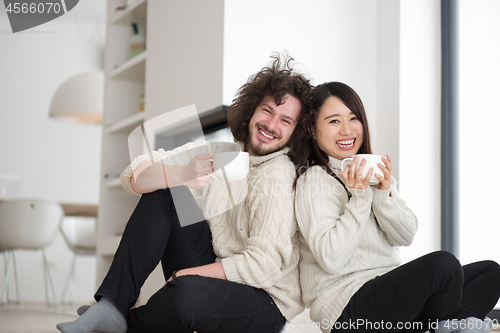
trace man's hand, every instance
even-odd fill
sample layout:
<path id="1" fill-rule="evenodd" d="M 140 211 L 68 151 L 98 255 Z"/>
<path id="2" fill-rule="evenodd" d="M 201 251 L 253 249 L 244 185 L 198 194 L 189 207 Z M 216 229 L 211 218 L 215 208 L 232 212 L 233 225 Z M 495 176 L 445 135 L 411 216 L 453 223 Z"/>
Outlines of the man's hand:
<path id="1" fill-rule="evenodd" d="M 187 275 L 196 275 L 227 280 L 221 261 L 209 264 L 180 270 L 175 273 L 176 278 Z M 171 276 L 164 285 L 164 287 L 173 280 L 173 277 Z"/>
<path id="2" fill-rule="evenodd" d="M 209 183 L 212 179 L 212 176 L 210 174 L 214 172 L 212 158 L 210 154 L 198 154 L 191 160 L 187 166 L 183 168 L 181 175 L 182 182 L 181 184 L 193 189 L 198 189 L 203 187 Z"/>

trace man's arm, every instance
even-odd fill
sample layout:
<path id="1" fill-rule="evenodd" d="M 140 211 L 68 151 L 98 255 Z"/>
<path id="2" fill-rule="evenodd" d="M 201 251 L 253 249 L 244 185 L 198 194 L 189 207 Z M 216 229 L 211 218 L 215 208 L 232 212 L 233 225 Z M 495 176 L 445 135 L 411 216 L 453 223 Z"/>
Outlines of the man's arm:
<path id="1" fill-rule="evenodd" d="M 159 189 L 163 189 L 168 188 L 168 181 L 166 175 L 166 171 L 163 163 L 159 162 L 144 161 L 136 168 L 130 178 L 130 184 L 132 188 L 135 192 L 140 194 L 149 193 Z"/>
<path id="2" fill-rule="evenodd" d="M 209 154 L 198 154 L 192 159 L 188 165 L 184 166 L 172 166 L 164 165 L 161 161 L 153 162 L 149 160 L 142 162 L 134 171 L 130 179 L 130 184 L 132 188 L 136 193 L 141 194 L 152 192 L 161 189 L 182 185 L 195 189 L 203 187 L 213 179 L 209 174 L 213 172 L 211 157 Z"/>

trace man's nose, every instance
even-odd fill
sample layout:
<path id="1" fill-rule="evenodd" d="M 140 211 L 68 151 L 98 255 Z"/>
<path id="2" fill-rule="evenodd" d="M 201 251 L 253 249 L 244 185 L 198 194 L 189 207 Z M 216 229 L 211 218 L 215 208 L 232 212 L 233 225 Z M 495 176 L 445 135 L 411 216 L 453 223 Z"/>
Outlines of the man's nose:
<path id="1" fill-rule="evenodd" d="M 276 131 L 278 127 L 280 121 L 278 117 L 274 117 L 268 121 L 266 125 L 267 125 L 269 131 Z"/>

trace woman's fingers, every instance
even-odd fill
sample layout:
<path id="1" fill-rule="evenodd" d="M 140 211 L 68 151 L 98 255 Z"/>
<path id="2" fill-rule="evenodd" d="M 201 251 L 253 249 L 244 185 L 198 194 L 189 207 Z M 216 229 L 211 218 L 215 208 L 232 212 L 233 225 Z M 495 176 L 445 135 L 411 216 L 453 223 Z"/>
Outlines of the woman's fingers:
<path id="1" fill-rule="evenodd" d="M 342 175 L 346 183 L 348 183 L 349 179 L 350 164 L 349 163 L 343 171 L 342 170 Z"/>
<path id="2" fill-rule="evenodd" d="M 356 178 L 362 179 L 362 176 L 364 168 L 366 164 L 366 159 L 365 160 L 364 157 L 359 165 L 358 169 L 356 171 Z"/>
<path id="3" fill-rule="evenodd" d="M 355 178 L 355 174 L 357 167 L 357 165 L 359 158 L 358 156 L 355 156 L 349 169 L 349 176 L 350 180 L 354 180 Z"/>
<path id="4" fill-rule="evenodd" d="M 352 165 L 348 165 L 343 171 L 343 175 L 346 185 L 351 188 L 358 189 L 366 189 L 369 185 L 369 181 L 373 173 L 373 169 L 372 167 L 363 179 L 363 171 L 367 163 L 366 159 L 362 159 L 358 166 L 359 159 L 356 155 L 352 162 Z"/>
<path id="5" fill-rule="evenodd" d="M 379 189 L 385 190 L 390 189 L 391 184 L 392 168 L 392 164 L 391 159 L 389 155 L 387 155 L 381 158 L 384 164 L 380 163 L 379 162 L 378 166 L 383 173 L 383 176 L 378 174 L 375 174 L 376 178 L 380 181 L 380 184 L 377 184 L 375 187 Z"/>
<path id="6" fill-rule="evenodd" d="M 392 161 L 389 155 L 386 155 L 386 157 L 383 157 L 383 161 L 384 159 L 384 158 L 388 161 L 384 161 L 384 162 L 386 165 L 388 169 L 392 170 Z"/>
<path id="7" fill-rule="evenodd" d="M 369 182 L 372 176 L 374 171 L 372 166 L 371 168 L 370 166 L 370 168 L 365 178 L 364 180 L 363 178 L 363 183 L 367 185 L 368 185 Z"/>
<path id="8" fill-rule="evenodd" d="M 382 160 L 384 163 L 385 164 L 379 163 L 378 165 L 381 170 L 384 174 L 384 178 L 387 180 L 390 180 L 392 175 L 392 165 L 391 160 L 389 155 L 386 155 L 388 156 L 382 158 Z"/>
<path id="9" fill-rule="evenodd" d="M 379 163 L 378 166 L 383 173 L 383 178 L 388 179 L 390 179 L 391 175 L 391 171 L 385 167 L 382 163 Z M 377 173 L 376 175 L 378 175 Z"/>

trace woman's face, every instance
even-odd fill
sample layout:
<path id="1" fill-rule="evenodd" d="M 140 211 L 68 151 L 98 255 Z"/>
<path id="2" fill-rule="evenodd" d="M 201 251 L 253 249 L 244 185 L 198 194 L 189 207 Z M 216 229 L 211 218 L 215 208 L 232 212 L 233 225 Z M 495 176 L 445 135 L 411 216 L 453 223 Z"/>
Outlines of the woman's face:
<path id="1" fill-rule="evenodd" d="M 319 110 L 319 114 L 313 132 L 314 137 L 320 149 L 330 156 L 338 159 L 342 159 L 350 157 L 358 152 L 364 140 L 363 133 L 363 126 L 361 122 L 353 112 L 347 107 L 343 103 L 338 97 L 329 96 Z"/>

